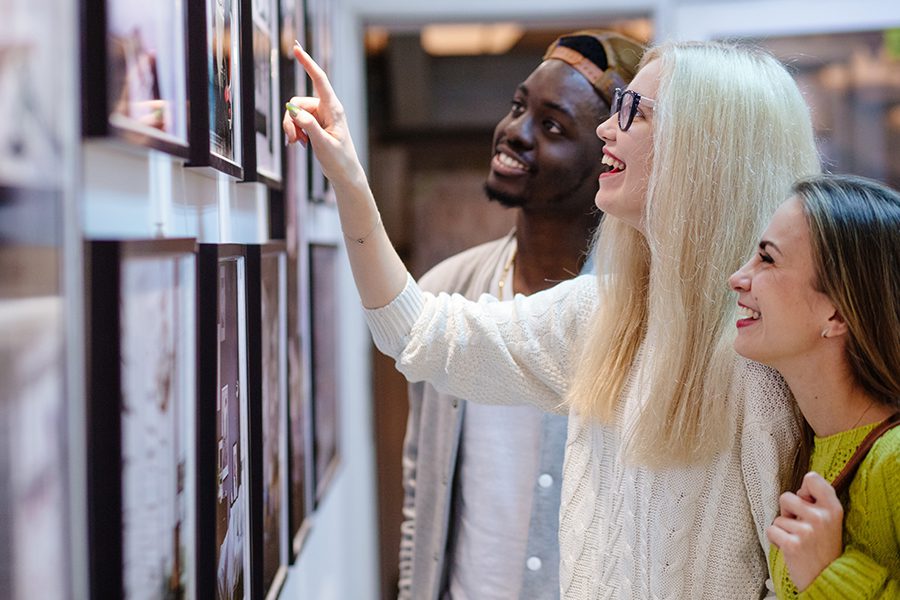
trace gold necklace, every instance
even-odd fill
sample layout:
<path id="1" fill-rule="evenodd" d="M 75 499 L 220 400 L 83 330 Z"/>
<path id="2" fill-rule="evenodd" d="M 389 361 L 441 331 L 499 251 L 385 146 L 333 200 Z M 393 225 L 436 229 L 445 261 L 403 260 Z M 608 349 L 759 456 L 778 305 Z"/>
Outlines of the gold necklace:
<path id="1" fill-rule="evenodd" d="M 510 269 L 516 257 L 517 253 L 517 246 L 511 254 L 504 267 L 502 271 L 501 276 L 498 282 L 498 299 L 503 300 L 505 282 Z"/>
<path id="2" fill-rule="evenodd" d="M 876 400 L 872 399 L 869 404 L 859 417 L 856 422 L 850 429 L 854 429 L 859 425 L 863 418 L 872 407 L 874 405 L 875 401 Z"/>

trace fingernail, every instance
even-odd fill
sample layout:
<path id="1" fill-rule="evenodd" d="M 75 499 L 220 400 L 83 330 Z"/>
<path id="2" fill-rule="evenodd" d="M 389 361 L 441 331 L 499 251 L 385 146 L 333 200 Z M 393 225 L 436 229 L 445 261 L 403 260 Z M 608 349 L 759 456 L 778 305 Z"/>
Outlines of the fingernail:
<path id="1" fill-rule="evenodd" d="M 285 104 L 285 106 L 288 112 L 293 116 L 298 116 L 300 113 L 300 109 L 291 103 L 289 102 Z"/>
<path id="2" fill-rule="evenodd" d="M 299 41 L 295 39 L 294 42 L 295 46 L 301 49 L 302 51 L 302 46 Z"/>

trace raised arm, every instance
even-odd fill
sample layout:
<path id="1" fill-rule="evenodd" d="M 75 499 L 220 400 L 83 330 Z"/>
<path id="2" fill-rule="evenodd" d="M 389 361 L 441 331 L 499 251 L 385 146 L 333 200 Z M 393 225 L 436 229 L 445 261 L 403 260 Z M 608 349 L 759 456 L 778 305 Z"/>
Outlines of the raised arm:
<path id="1" fill-rule="evenodd" d="M 293 51 L 311 78 L 318 97 L 294 97 L 282 123 L 290 143 L 311 143 L 317 158 L 335 189 L 341 225 L 348 240 L 349 261 L 377 348 L 395 359 L 397 368 L 411 381 L 427 381 L 440 391 L 477 402 L 501 404 L 531 404 L 556 413 L 568 412 L 564 402 L 579 336 L 594 313 L 598 301 L 597 282 L 593 276 L 583 276 L 535 294 L 504 303 L 486 297 L 476 303 L 459 296 L 424 294 L 410 277 L 388 239 L 348 131 L 344 112 L 323 72 L 298 45 Z"/>
<path id="2" fill-rule="evenodd" d="M 352 271 L 363 305 L 367 308 L 383 307 L 400 294 L 406 283 L 406 269 L 393 247 L 382 225 L 381 218 L 349 132 L 343 107 L 335 94 L 325 73 L 299 45 L 294 45 L 293 53 L 311 79 L 317 97 L 294 97 L 284 115 L 283 126 L 289 143 L 311 143 L 316 156 L 335 191 L 341 226 L 348 239 L 347 249 Z"/>

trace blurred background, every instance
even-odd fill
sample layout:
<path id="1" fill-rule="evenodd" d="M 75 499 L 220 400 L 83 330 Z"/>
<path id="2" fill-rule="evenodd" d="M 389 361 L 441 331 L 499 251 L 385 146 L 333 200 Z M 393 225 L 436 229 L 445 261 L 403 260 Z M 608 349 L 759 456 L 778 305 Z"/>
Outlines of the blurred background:
<path id="1" fill-rule="evenodd" d="M 86 355 L 88 293 L 84 241 L 191 236 L 201 242 L 253 244 L 292 236 L 291 213 L 298 238 L 305 244 L 343 247 L 334 207 L 305 150 L 285 151 L 285 184 L 279 189 L 220 171 L 186 167 L 188 159 L 160 150 L 82 134 L 84 88 L 96 84 L 85 76 L 79 50 L 94 2 L 0 0 L 0 163 L 0 450 L 0 589 L 17 578 L 43 579 L 39 594 L 12 597 L 88 598 L 91 585 L 88 575 Z M 900 3 L 893 0 L 561 0 L 493 0 L 330 0 L 311 13 L 302 0 L 282 0 L 280 9 L 314 23 L 334 87 L 342 101 L 389 234 L 415 277 L 460 250 L 507 233 L 514 215 L 485 199 L 481 188 L 488 172 L 493 128 L 506 112 L 514 89 L 537 65 L 547 45 L 561 33 L 590 28 L 611 28 L 651 44 L 668 39 L 738 39 L 767 48 L 789 66 L 812 109 L 816 134 L 827 170 L 868 176 L 900 188 Z M 402 499 L 400 453 L 406 422 L 406 386 L 389 361 L 373 350 L 344 258 L 339 256 L 334 268 L 334 340 L 339 463 L 322 497 L 310 498 L 306 532 L 286 574 L 280 597 L 324 599 L 395 598 Z M 47 510 L 26 522 L 16 511 L 25 460 Z M 24 540 L 39 533 L 58 544 L 56 551 L 43 550 L 33 565 L 14 561 Z M 8 366 L 27 349 L 35 376 Z M 20 67 L 27 61 L 45 77 L 31 80 Z M 28 347 L 28 339 L 43 335 L 49 345 Z M 305 84 L 297 77 L 291 89 L 305 93 Z M 22 409 L 23 389 L 35 402 Z M 307 267 L 299 266 L 298 277 L 308 279 Z M 43 32 L 35 39 L 22 31 Z"/>

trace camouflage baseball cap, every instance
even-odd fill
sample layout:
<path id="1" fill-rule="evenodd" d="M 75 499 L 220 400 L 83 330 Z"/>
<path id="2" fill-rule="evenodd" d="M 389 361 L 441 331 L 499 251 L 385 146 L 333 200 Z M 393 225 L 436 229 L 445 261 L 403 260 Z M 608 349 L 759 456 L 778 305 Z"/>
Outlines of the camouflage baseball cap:
<path id="1" fill-rule="evenodd" d="M 600 94 L 609 106 L 611 104 L 615 88 L 625 88 L 637 72 L 644 49 L 643 45 L 629 37 L 609 31 L 599 30 L 584 30 L 560 36 L 546 50 L 542 60 L 557 59 L 567 63 L 584 76 Z"/>

